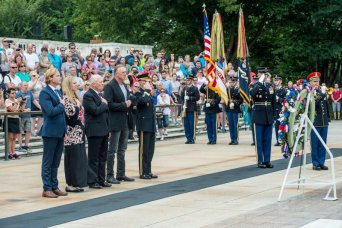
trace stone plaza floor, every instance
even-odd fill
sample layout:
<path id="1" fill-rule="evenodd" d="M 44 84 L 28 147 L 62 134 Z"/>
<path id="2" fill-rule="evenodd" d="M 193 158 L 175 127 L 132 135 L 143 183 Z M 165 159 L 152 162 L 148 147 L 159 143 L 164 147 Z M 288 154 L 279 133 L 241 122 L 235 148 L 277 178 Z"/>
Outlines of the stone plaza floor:
<path id="1" fill-rule="evenodd" d="M 160 178 L 151 180 L 142 180 L 138 178 L 138 144 L 130 144 L 126 153 L 126 175 L 135 178 L 135 182 L 129 183 L 125 182 L 102 190 L 89 189 L 83 193 L 73 194 L 55 199 L 41 198 L 42 186 L 40 176 L 41 156 L 24 157 L 20 160 L 12 161 L 0 161 L 0 227 L 176 227 L 303 227 L 307 228 L 318 227 L 342 227 L 342 200 L 326 201 L 321 199 L 326 195 L 328 187 L 306 186 L 305 189 L 294 186 L 285 188 L 282 202 L 277 201 L 288 162 L 289 161 L 281 158 L 280 147 L 272 147 L 272 159 L 275 169 L 256 169 L 255 149 L 251 145 L 251 131 L 239 131 L 240 144 L 236 146 L 228 146 L 229 134 L 218 133 L 218 145 L 207 145 L 206 135 L 198 136 L 195 145 L 184 145 L 184 138 L 178 138 L 156 142 L 156 148 L 152 166 L 154 172 Z M 337 186 L 337 197 L 342 197 L 342 121 L 333 121 L 329 128 L 328 145 L 334 151 Z M 329 180 L 332 174 L 328 171 L 313 171 L 310 163 L 302 168 L 308 177 L 321 180 Z M 294 167 L 290 170 L 289 181 L 298 178 L 300 158 L 295 158 Z M 60 188 L 65 189 L 64 166 L 62 160 L 59 172 Z M 330 159 L 326 164 L 330 167 Z"/>

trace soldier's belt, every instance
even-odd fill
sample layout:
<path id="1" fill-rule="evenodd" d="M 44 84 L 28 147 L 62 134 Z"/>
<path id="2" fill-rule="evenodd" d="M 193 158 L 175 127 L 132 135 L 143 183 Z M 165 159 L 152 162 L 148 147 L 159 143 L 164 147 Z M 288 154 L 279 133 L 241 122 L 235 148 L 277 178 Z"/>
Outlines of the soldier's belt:
<path id="1" fill-rule="evenodd" d="M 255 105 L 267 106 L 271 105 L 271 102 L 264 101 L 266 102 L 254 102 L 254 106 Z"/>

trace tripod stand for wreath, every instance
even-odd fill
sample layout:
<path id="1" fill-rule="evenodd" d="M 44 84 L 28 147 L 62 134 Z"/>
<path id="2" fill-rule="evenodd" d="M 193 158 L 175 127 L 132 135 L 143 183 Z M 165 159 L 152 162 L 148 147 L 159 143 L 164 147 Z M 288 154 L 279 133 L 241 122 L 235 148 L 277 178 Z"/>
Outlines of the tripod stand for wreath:
<path id="1" fill-rule="evenodd" d="M 300 94 L 301 96 L 300 100 L 296 102 L 294 111 L 298 109 L 300 102 L 306 99 L 305 107 L 305 111 L 302 115 L 301 113 L 298 129 L 289 162 L 286 172 L 278 199 L 278 201 L 281 201 L 285 186 L 292 186 L 296 185 L 302 187 L 304 192 L 304 186 L 329 186 L 329 189 L 324 199 L 325 200 L 337 200 L 336 189 L 335 169 L 334 164 L 334 159 L 333 155 L 330 150 L 317 131 L 312 122 L 314 118 L 315 110 L 314 91 L 307 88 L 302 90 Z M 322 144 L 326 150 L 330 157 L 330 163 L 331 179 L 327 181 L 311 179 L 306 176 L 305 167 L 307 163 L 306 157 L 307 153 L 308 139 L 308 135 L 311 133 L 311 129 L 317 136 L 319 140 Z M 305 138 L 303 142 L 302 158 L 300 166 L 300 170 L 298 179 L 287 181 L 291 168 L 301 137 Z M 294 116 L 298 113 L 295 111 L 290 114 L 291 115 L 289 119 L 294 119 Z M 294 137 L 294 133 L 293 135 L 290 137 Z"/>

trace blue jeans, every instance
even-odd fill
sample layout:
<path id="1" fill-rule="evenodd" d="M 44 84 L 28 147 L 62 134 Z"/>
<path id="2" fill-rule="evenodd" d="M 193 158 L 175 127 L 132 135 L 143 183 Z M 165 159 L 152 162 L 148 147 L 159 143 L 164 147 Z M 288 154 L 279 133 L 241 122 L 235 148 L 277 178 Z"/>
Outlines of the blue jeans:
<path id="1" fill-rule="evenodd" d="M 216 113 L 206 113 L 205 120 L 205 121 L 207 125 L 207 133 L 209 142 L 215 142 L 216 144 L 217 138 L 216 121 L 217 117 Z"/>
<path id="2" fill-rule="evenodd" d="M 324 165 L 326 157 L 326 151 L 323 145 L 319 140 L 317 136 L 313 130 L 311 133 L 311 152 L 312 162 L 314 166 L 320 166 Z M 319 134 L 325 143 L 327 142 L 328 127 L 316 127 L 316 129 Z"/>
<path id="3" fill-rule="evenodd" d="M 187 112 L 185 117 L 184 120 L 184 125 L 185 135 L 187 139 L 187 141 L 194 141 L 195 124 L 194 121 L 195 121 L 194 116 L 195 113 L 193 112 Z"/>
<path id="4" fill-rule="evenodd" d="M 41 175 L 43 183 L 43 187 L 44 191 L 50 191 L 58 189 L 58 181 L 57 176 L 58 172 L 58 168 L 60 164 L 62 154 L 64 146 L 64 137 L 59 138 L 53 137 L 43 137 L 43 148 L 42 167 L 42 171 Z"/>
<path id="5" fill-rule="evenodd" d="M 227 113 L 229 125 L 230 136 L 231 142 L 237 142 L 238 134 L 238 113 L 228 112 Z"/>
<path id="6" fill-rule="evenodd" d="M 270 125 L 255 124 L 256 128 L 255 127 L 256 134 L 256 145 L 258 157 L 258 163 L 268 163 L 270 162 L 271 152 L 272 132 L 272 124 Z"/>

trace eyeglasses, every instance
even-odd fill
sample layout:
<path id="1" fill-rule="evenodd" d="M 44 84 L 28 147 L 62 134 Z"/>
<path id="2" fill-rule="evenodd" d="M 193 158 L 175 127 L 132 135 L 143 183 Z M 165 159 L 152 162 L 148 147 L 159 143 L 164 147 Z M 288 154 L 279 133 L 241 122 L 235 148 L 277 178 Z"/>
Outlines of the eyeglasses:
<path id="1" fill-rule="evenodd" d="M 71 47 L 70 49 L 75 49 L 75 47 Z"/>
<path id="2" fill-rule="evenodd" d="M 22 68 L 23 67 L 27 67 L 24 65 L 19 66 Z"/>
<path id="3" fill-rule="evenodd" d="M 59 51 L 64 52 L 66 51 L 61 49 L 61 50 Z"/>
<path id="4" fill-rule="evenodd" d="M 19 67 L 10 67 L 13 69 L 17 69 Z"/>
<path id="5" fill-rule="evenodd" d="M 87 61 L 92 61 L 92 59 L 87 59 Z"/>

